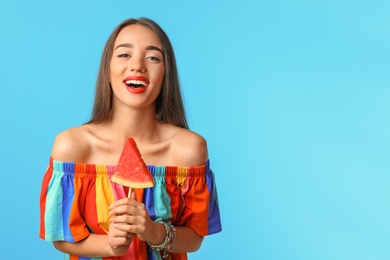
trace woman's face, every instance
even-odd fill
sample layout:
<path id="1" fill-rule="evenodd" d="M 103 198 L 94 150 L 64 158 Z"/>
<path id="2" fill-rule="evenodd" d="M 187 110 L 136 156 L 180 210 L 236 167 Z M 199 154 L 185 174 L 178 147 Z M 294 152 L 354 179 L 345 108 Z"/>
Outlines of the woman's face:
<path id="1" fill-rule="evenodd" d="M 164 62 L 162 46 L 156 34 L 149 28 L 145 26 L 134 24 L 123 28 L 116 38 L 114 45 L 114 49 L 110 65 L 110 81 L 114 95 L 113 100 L 114 106 L 120 103 L 136 108 L 143 108 L 151 105 L 154 106 L 155 101 L 161 90 L 164 74 Z"/>

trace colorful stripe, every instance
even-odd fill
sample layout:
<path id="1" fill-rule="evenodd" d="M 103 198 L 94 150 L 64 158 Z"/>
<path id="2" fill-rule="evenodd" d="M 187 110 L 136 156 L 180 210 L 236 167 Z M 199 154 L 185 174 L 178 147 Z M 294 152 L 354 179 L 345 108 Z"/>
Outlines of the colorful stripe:
<path id="1" fill-rule="evenodd" d="M 49 241 L 60 241 L 77 242 L 87 237 L 90 233 L 107 234 L 109 224 L 108 207 L 116 200 L 127 196 L 127 188 L 112 182 L 111 177 L 115 171 L 115 166 L 55 161 L 50 157 L 50 164 L 43 179 L 40 204 L 41 210 L 41 216 L 40 237 Z M 192 167 L 162 166 L 147 166 L 154 177 L 156 183 L 154 187 L 146 189 L 135 189 L 136 199 L 144 203 L 152 220 L 170 220 L 174 225 L 191 227 L 199 236 L 205 236 L 221 231 L 220 217 L 214 175 L 207 163 L 203 165 Z M 159 253 L 149 251 L 146 243 L 136 238 L 131 245 L 127 254 L 121 258 L 116 259 L 161 259 Z M 186 259 L 186 254 L 174 254 L 172 259 Z M 84 258 L 66 255 L 67 259 L 102 259 L 100 258 Z M 113 259 L 115 258 L 101 258 L 105 259 Z"/>

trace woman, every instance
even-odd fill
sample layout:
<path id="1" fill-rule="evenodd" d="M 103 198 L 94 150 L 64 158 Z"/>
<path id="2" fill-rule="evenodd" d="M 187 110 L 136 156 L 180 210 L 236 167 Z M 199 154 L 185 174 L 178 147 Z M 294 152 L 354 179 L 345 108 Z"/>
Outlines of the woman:
<path id="1" fill-rule="evenodd" d="M 146 18 L 125 20 L 115 29 L 106 44 L 103 53 L 97 81 L 95 101 L 91 120 L 83 125 L 66 130 L 57 136 L 53 145 L 50 163 L 43 180 L 41 195 L 41 226 L 40 235 L 44 240 L 53 241 L 55 248 L 69 255 L 70 259 L 159 259 L 166 257 L 173 259 L 187 259 L 186 253 L 198 250 L 202 243 L 203 237 L 221 231 L 220 218 L 213 174 L 209 167 L 207 147 L 204 138 L 188 129 L 181 97 L 174 53 L 170 42 L 164 31 L 154 22 Z M 134 138 L 145 162 L 154 177 L 156 184 L 153 188 L 134 190 L 130 199 L 126 197 L 127 188 L 110 181 L 125 142 L 130 137 Z"/>

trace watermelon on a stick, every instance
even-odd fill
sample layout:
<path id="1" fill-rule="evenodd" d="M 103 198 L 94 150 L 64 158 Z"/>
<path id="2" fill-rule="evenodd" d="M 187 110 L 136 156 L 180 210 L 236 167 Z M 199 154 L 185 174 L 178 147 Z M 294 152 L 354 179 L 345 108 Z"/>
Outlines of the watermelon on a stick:
<path id="1" fill-rule="evenodd" d="M 112 181 L 122 185 L 129 187 L 128 197 L 131 197 L 132 188 L 148 188 L 154 186 L 155 184 L 153 177 L 142 158 L 137 146 L 133 138 L 128 138 L 124 146 L 114 174 L 111 179 Z"/>

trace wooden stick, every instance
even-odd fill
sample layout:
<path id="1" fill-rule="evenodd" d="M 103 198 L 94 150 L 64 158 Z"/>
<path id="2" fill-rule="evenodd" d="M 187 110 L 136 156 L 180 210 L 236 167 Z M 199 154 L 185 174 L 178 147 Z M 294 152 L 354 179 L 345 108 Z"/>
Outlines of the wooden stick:
<path id="1" fill-rule="evenodd" d="M 129 187 L 128 194 L 128 198 L 131 198 L 132 189 L 133 188 Z"/>

